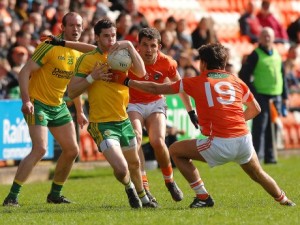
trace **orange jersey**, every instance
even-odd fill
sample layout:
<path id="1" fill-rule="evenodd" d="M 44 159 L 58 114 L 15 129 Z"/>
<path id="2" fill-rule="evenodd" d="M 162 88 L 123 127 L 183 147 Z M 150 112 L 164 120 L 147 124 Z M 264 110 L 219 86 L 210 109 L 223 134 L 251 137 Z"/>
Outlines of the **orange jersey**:
<path id="1" fill-rule="evenodd" d="M 133 73 L 129 71 L 128 75 L 130 79 L 144 81 L 150 81 L 158 83 L 164 83 L 166 78 L 168 78 L 172 79 L 176 76 L 177 70 L 177 62 L 170 57 L 160 52 L 159 52 L 155 63 L 151 65 L 145 65 L 146 71 L 147 72 L 145 76 L 141 78 L 137 77 Z M 134 88 L 130 88 L 129 90 L 130 98 L 129 102 L 132 103 L 149 103 L 160 99 L 164 96 L 162 95 L 157 95 L 151 94 L 133 89 Z"/>
<path id="2" fill-rule="evenodd" d="M 247 85 L 239 78 L 227 72 L 219 70 L 209 70 L 200 74 L 200 76 L 183 79 L 174 83 L 172 87 L 178 92 L 184 92 L 191 96 L 195 101 L 197 113 L 202 134 L 206 136 L 214 136 L 224 138 L 238 137 L 247 134 L 249 131 L 243 113 L 243 102 L 251 102 L 254 98 Z"/>

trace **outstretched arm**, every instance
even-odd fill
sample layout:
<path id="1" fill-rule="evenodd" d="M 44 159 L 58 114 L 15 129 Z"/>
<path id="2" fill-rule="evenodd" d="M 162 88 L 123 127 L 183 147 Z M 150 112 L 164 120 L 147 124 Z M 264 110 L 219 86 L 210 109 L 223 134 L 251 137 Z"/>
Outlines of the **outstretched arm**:
<path id="1" fill-rule="evenodd" d="M 190 97 L 184 92 L 181 92 L 178 94 L 185 107 L 187 111 L 191 121 L 195 127 L 197 130 L 198 128 L 198 118 L 195 111 L 192 106 Z M 172 79 L 170 80 L 174 82 L 179 80 L 181 79 L 180 75 L 178 71 L 176 71 L 176 76 Z"/>
<path id="2" fill-rule="evenodd" d="M 89 52 L 95 49 L 97 46 L 81 42 L 68 41 L 57 37 L 53 35 L 46 35 L 48 36 L 43 36 L 41 37 L 41 41 L 45 41 L 45 43 L 57 46 L 61 46 L 71 48 L 84 53 Z"/>

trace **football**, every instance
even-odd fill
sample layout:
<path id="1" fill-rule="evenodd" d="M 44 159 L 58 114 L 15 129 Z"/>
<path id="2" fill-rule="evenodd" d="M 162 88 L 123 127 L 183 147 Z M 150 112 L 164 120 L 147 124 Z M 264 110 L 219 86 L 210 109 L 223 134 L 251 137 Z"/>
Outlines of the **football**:
<path id="1" fill-rule="evenodd" d="M 122 50 L 112 52 L 112 53 L 108 55 L 107 60 L 107 62 L 110 67 L 110 69 L 124 72 L 128 71 L 132 64 L 132 60 L 129 51 L 126 49 L 120 49 Z"/>

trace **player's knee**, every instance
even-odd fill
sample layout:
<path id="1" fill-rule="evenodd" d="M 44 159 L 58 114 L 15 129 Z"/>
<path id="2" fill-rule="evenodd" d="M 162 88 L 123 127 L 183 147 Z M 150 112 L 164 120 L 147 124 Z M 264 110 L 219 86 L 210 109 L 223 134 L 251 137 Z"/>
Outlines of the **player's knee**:
<path id="1" fill-rule="evenodd" d="M 73 160 L 77 158 L 79 154 L 79 148 L 75 146 L 72 148 L 68 149 L 64 151 L 63 151 L 65 156 L 68 158 Z"/>
<path id="2" fill-rule="evenodd" d="M 122 180 L 128 173 L 128 169 L 124 166 L 119 166 L 115 168 L 114 169 L 114 173 L 116 177 L 118 180 Z"/>
<path id="3" fill-rule="evenodd" d="M 128 166 L 129 170 L 136 170 L 140 169 L 140 161 L 138 160 L 134 161 L 133 161 L 129 163 L 128 162 Z"/>
<path id="4" fill-rule="evenodd" d="M 170 145 L 169 149 L 169 153 L 171 157 L 176 157 L 176 149 L 174 144 Z"/>
<path id="5" fill-rule="evenodd" d="M 154 140 L 151 140 L 150 142 L 151 146 L 155 149 L 159 149 L 167 145 L 165 145 L 165 140 L 162 138 L 158 138 Z"/>
<path id="6" fill-rule="evenodd" d="M 142 140 L 142 132 L 141 134 L 138 130 L 134 130 L 134 131 L 136 135 L 136 139 L 138 147 L 139 146 L 141 146 Z"/>
<path id="7" fill-rule="evenodd" d="M 46 154 L 47 150 L 45 147 L 41 146 L 33 146 L 32 150 L 30 154 L 33 157 L 40 160 L 41 158 L 42 160 L 42 157 Z"/>

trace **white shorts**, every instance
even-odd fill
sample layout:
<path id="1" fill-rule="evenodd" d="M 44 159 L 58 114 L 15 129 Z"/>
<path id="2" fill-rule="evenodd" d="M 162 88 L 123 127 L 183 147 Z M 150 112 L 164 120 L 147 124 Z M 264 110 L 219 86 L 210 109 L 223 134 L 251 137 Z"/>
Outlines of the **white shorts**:
<path id="1" fill-rule="evenodd" d="M 166 117 L 166 113 L 167 105 L 164 98 L 163 98 L 156 101 L 148 103 L 142 104 L 144 103 L 129 103 L 127 108 L 127 112 L 131 112 L 132 111 L 137 112 L 145 119 L 151 115 L 153 113 L 163 113 Z"/>
<path id="2" fill-rule="evenodd" d="M 246 135 L 241 137 L 233 138 L 222 138 L 216 137 L 198 140 L 196 143 L 198 152 L 202 155 L 211 168 L 212 167 L 224 164 L 228 162 L 235 162 L 239 164 L 244 164 L 250 161 L 253 153 L 255 151 L 253 145 L 251 132 Z"/>

